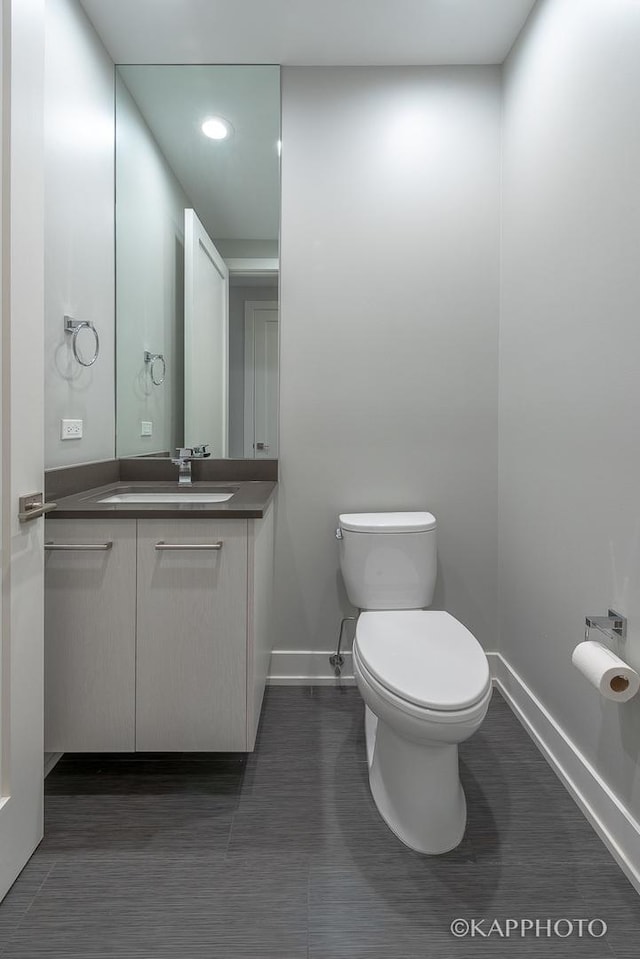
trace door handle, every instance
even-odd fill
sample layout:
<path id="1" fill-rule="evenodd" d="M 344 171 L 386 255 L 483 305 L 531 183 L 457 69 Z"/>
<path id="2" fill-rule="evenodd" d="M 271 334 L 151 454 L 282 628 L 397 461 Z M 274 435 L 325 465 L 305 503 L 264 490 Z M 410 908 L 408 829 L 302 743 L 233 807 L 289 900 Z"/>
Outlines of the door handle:
<path id="1" fill-rule="evenodd" d="M 269 444 L 262 442 L 258 442 L 255 444 L 255 448 L 260 451 L 268 451 L 270 447 Z"/>
<path id="2" fill-rule="evenodd" d="M 44 497 L 42 492 L 19 497 L 19 507 L 18 518 L 20 523 L 28 522 L 56 509 L 57 503 L 44 503 Z"/>

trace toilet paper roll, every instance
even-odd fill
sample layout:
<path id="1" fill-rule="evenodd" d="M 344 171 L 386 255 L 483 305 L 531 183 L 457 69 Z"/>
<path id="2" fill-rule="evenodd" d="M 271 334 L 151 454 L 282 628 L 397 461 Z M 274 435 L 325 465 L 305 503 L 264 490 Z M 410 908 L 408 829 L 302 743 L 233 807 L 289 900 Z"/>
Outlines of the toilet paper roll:
<path id="1" fill-rule="evenodd" d="M 584 641 L 575 648 L 572 655 L 572 662 L 593 685 L 598 689 L 602 696 L 612 701 L 623 702 L 630 700 L 640 690 L 640 677 L 636 671 L 609 649 L 600 643 L 593 641 Z"/>

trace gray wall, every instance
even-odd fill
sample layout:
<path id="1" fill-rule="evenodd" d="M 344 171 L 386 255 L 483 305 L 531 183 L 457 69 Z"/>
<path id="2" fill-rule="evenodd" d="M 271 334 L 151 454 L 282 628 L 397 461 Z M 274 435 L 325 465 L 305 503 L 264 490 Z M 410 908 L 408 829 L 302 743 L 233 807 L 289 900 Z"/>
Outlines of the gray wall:
<path id="1" fill-rule="evenodd" d="M 45 466 L 52 467 L 112 457 L 114 453 L 114 248 L 113 183 L 114 173 L 113 64 L 83 12 L 73 0 L 47 0 L 46 15 L 45 108 Z M 95 365 L 85 370 L 72 357 L 69 336 L 62 331 L 64 314 L 94 322 L 100 337 L 100 355 Z M 64 417 L 84 420 L 84 437 L 80 440 L 60 441 L 60 420 Z M 94 348 L 89 334 L 81 332 L 79 343 L 84 351 Z"/>
<path id="2" fill-rule="evenodd" d="M 640 812 L 640 697 L 622 706 L 604 701 L 570 665 L 571 650 L 583 637 L 584 616 L 614 607 L 629 616 L 628 661 L 640 668 L 640 444 L 638 440 L 640 329 L 640 207 L 639 203 L 640 133 L 638 118 L 640 79 L 640 12 L 637 4 L 602 1 L 548 0 L 539 4 L 505 69 L 502 306 L 500 344 L 500 584 L 502 653 L 636 818 Z"/>
<path id="3" fill-rule="evenodd" d="M 281 277 L 281 483 L 278 507 L 276 586 L 276 648 L 330 649 L 335 642 L 341 610 L 348 609 L 339 575 L 334 532 L 339 511 L 429 508 L 439 520 L 439 579 L 435 601 L 465 622 L 488 648 L 496 648 L 497 494 L 497 386 L 500 70 L 493 67 L 470 68 L 283 68 L 283 116 Z"/>

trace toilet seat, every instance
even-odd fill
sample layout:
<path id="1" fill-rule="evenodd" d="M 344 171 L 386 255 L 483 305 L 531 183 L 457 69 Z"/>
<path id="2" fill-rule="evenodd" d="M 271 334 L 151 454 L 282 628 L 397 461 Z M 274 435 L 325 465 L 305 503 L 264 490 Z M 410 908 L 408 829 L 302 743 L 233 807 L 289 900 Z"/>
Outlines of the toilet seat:
<path id="1" fill-rule="evenodd" d="M 364 665 L 358 652 L 357 641 L 353 644 L 353 652 L 354 674 L 364 683 L 388 706 L 413 720 L 418 720 L 423 724 L 454 729 L 458 726 L 473 726 L 483 719 L 492 695 L 492 688 L 491 683 L 481 698 L 471 706 L 462 709 L 436 710 L 415 704 L 398 696 L 377 680 L 367 669 Z"/>
<path id="2" fill-rule="evenodd" d="M 441 716 L 441 721 L 455 722 L 454 714 L 464 714 L 465 720 L 475 706 L 483 704 L 491 687 L 488 662 L 483 649 L 471 632 L 447 612 L 427 610 L 364 611 L 358 619 L 354 651 L 361 673 L 383 695 L 401 708 L 412 706 L 434 718 Z"/>

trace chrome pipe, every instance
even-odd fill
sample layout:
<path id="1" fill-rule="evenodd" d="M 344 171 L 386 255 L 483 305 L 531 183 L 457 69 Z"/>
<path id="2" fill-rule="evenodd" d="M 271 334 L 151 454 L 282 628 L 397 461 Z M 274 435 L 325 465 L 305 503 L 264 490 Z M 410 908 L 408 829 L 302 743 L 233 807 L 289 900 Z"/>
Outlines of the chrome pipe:
<path id="1" fill-rule="evenodd" d="M 357 616 L 350 616 L 344 617 L 341 621 L 339 636 L 336 653 L 330 656 L 329 659 L 330 664 L 334 669 L 334 674 L 339 678 L 344 662 L 344 658 L 341 654 L 341 648 L 345 624 L 351 621 L 356 621 L 359 615 L 359 611 Z"/>

